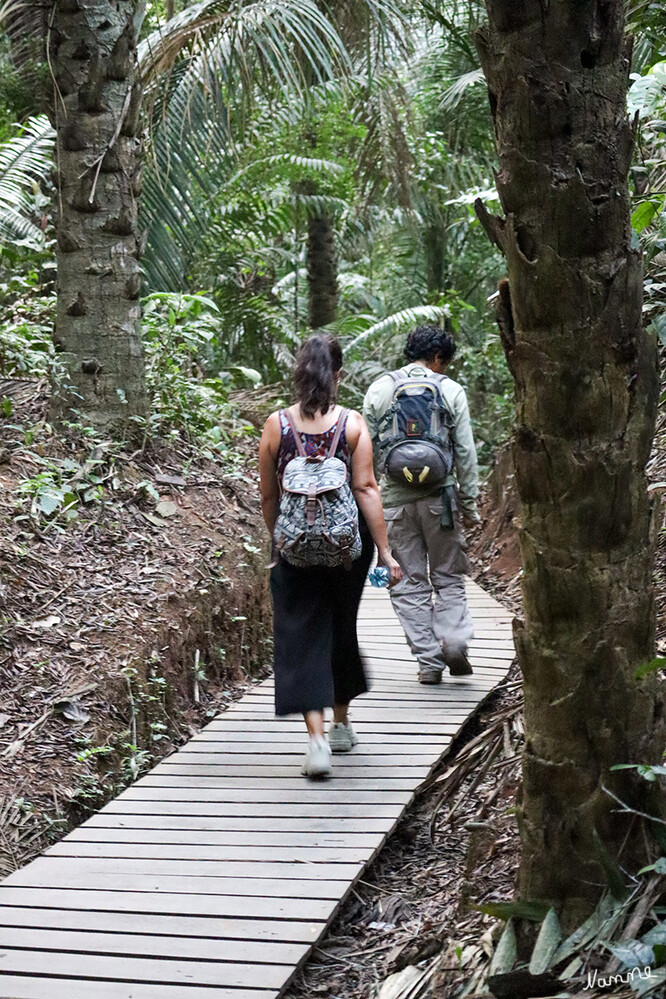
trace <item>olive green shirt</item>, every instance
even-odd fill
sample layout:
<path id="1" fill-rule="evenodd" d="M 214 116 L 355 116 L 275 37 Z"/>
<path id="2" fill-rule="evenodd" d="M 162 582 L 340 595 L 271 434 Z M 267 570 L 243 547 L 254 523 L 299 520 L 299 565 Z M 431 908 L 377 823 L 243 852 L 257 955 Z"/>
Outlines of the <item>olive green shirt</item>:
<path id="1" fill-rule="evenodd" d="M 478 491 L 478 463 L 465 391 L 458 383 L 447 377 L 437 376 L 440 384 L 443 403 L 453 418 L 454 432 L 454 473 L 447 480 L 446 485 L 457 485 L 458 491 L 457 497 L 458 505 L 467 519 L 479 520 L 476 502 Z M 395 382 L 388 373 L 381 376 L 371 384 L 364 398 L 363 415 L 368 425 L 373 444 L 376 472 L 378 461 L 377 443 L 379 422 L 391 404 Z M 417 487 L 399 484 L 383 476 L 380 484 L 383 506 L 389 508 L 417 501 L 441 493 L 442 485 Z M 413 375 L 417 377 L 432 375 L 431 370 L 420 364 L 410 363 L 396 371 L 397 376 Z"/>

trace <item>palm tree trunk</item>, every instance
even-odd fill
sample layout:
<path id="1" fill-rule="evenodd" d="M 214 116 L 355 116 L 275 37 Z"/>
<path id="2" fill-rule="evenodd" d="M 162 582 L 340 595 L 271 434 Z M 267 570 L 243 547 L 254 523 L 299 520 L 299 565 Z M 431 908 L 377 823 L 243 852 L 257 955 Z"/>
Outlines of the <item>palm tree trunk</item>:
<path id="1" fill-rule="evenodd" d="M 641 326 L 642 276 L 640 252 L 631 246 L 627 180 L 633 138 L 625 108 L 631 52 L 624 36 L 623 0 L 486 0 L 490 26 L 478 32 L 477 42 L 487 80 L 500 164 L 497 183 L 505 218 L 491 217 L 479 202 L 476 209 L 488 233 L 506 255 L 508 279 L 501 284 L 499 320 L 506 356 L 515 380 L 516 423 L 512 447 L 522 510 L 524 624 L 516 621 L 515 636 L 525 683 L 526 748 L 519 820 L 522 840 L 521 896 L 555 902 L 568 926 L 590 911 L 607 881 L 600 862 L 599 838 L 608 852 L 630 868 L 644 857 L 640 826 L 617 811 L 603 786 L 640 805 L 642 792 L 628 772 L 609 773 L 613 763 L 660 762 L 664 744 L 663 704 L 654 678 L 636 679 L 636 669 L 654 658 L 654 608 L 651 515 L 644 471 L 654 433 L 658 391 L 656 345 Z"/>
<path id="2" fill-rule="evenodd" d="M 140 333 L 140 297 L 139 244 L 137 237 L 137 201 L 140 191 L 140 152 L 139 123 L 141 92 L 137 77 L 136 43 L 143 7 L 139 0 L 56 0 L 48 51 L 56 83 L 52 119 L 57 132 L 57 199 L 56 212 L 58 299 L 54 340 L 66 373 L 54 393 L 53 413 L 58 417 L 77 409 L 87 422 L 106 423 L 145 411 L 144 359 Z"/>
<path id="3" fill-rule="evenodd" d="M 313 330 L 325 326 L 334 321 L 336 315 L 338 298 L 337 261 L 334 230 L 330 218 L 325 215 L 320 214 L 311 216 L 308 221 L 307 263 L 309 318 L 309 324 Z"/>

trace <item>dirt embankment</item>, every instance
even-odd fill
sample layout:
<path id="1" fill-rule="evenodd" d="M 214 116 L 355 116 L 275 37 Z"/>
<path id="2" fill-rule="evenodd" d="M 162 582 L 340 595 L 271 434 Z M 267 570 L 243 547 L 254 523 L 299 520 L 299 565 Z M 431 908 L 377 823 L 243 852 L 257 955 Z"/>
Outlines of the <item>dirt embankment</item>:
<path id="1" fill-rule="evenodd" d="M 8 873 L 117 793 L 136 776 L 189 737 L 266 670 L 270 660 L 270 619 L 263 529 L 257 503 L 256 438 L 235 439 L 218 461 L 203 461 L 185 441 L 145 446 L 86 440 L 80 433 L 56 438 L 43 423 L 45 398 L 28 382 L 12 393 L 13 414 L 0 425 L 0 875 Z M 54 514 L 42 510 L 59 491 L 68 490 Z"/>

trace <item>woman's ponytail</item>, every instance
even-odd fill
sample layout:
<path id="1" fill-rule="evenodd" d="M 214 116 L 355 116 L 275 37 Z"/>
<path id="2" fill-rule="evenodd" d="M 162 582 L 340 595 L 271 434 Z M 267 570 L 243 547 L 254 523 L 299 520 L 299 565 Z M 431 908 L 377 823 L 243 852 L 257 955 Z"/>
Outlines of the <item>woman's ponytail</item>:
<path id="1" fill-rule="evenodd" d="M 319 333 L 311 336 L 303 343 L 297 356 L 293 379 L 301 411 L 305 416 L 314 417 L 319 411 L 323 415 L 334 405 L 337 393 L 337 384 L 334 375 L 342 369 L 342 350 L 336 338 L 329 334 Z"/>

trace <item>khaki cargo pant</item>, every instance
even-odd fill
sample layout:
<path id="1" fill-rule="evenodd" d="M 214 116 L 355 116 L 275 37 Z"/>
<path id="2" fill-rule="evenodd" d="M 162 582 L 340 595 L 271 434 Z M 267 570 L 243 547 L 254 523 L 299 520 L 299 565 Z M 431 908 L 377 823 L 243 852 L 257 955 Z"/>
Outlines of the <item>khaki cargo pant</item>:
<path id="1" fill-rule="evenodd" d="M 393 607 L 404 630 L 410 648 L 418 660 L 420 670 L 425 673 L 441 671 L 445 665 L 447 652 L 465 650 L 473 634 L 473 626 L 466 599 L 464 576 L 469 570 L 465 541 L 458 513 L 454 514 L 455 528 L 446 530 L 440 526 L 442 499 L 436 496 L 384 510 L 391 550 L 403 570 L 403 580 L 389 590 Z"/>

